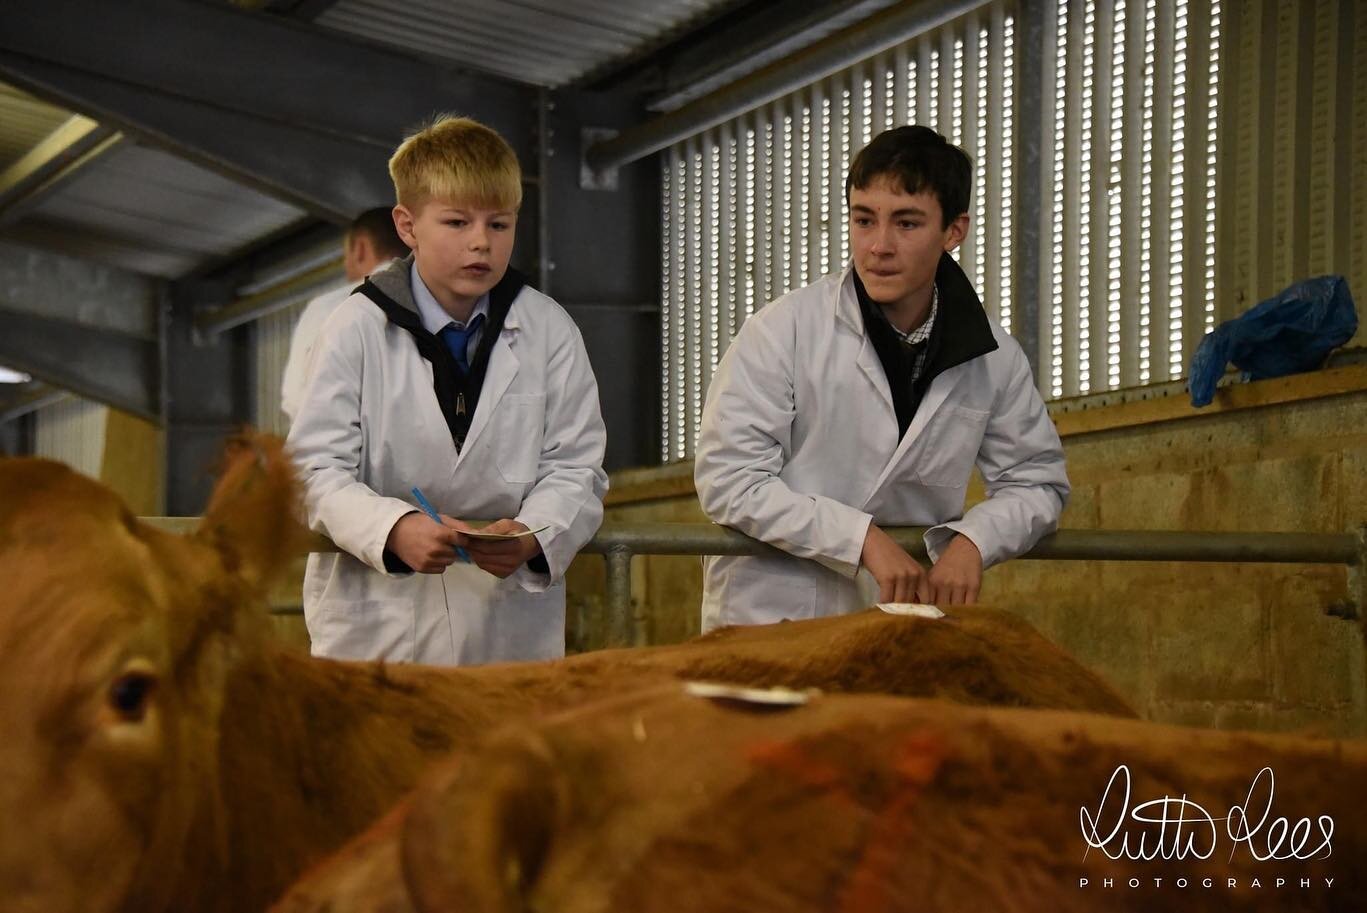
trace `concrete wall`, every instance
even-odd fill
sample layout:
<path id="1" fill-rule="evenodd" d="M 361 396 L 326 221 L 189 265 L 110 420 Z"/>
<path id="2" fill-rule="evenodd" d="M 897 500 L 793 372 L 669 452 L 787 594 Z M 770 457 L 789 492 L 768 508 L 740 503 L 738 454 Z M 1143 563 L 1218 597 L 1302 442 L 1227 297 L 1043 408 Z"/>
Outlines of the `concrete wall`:
<path id="1" fill-rule="evenodd" d="M 1228 565 L 1021 561 L 991 570 L 985 579 L 982 602 L 1018 610 L 1044 633 L 1115 684 L 1152 720 L 1205 726 L 1362 735 L 1367 732 L 1367 683 L 1362 626 L 1324 614 L 1325 607 L 1348 598 L 1347 570 L 1342 566 Z M 1062 520 L 1066 528 L 1342 532 L 1367 522 L 1367 384 L 1351 392 L 1241 409 L 1213 407 L 1196 415 L 1104 429 L 1108 407 L 1081 418 L 1059 415 L 1075 492 Z M 634 571 L 635 596 L 645 606 L 651 642 L 675 642 L 697 633 L 701 573 L 697 558 L 637 558 Z M 630 498 L 632 489 L 659 496 L 609 507 L 609 519 L 625 521 L 702 521 L 688 481 L 688 466 L 616 477 L 618 498 Z M 602 642 L 602 559 L 583 555 L 570 573 L 570 646 L 589 648 Z M 1243 385 L 1243 392 L 1272 401 L 1285 380 Z"/>
<path id="2" fill-rule="evenodd" d="M 1367 683 L 1361 625 L 1325 615 L 1325 608 L 1348 597 L 1347 571 L 1343 566 L 1016 562 L 989 574 L 982 599 L 1019 610 L 1046 634 L 1117 685 L 1150 718 L 1176 723 L 1271 730 L 1309 729 L 1326 734 L 1367 733 Z M 1340 532 L 1367 522 L 1367 394 L 1359 394 L 1071 437 L 1066 442 L 1074 493 L 1063 523 L 1069 528 Z"/>

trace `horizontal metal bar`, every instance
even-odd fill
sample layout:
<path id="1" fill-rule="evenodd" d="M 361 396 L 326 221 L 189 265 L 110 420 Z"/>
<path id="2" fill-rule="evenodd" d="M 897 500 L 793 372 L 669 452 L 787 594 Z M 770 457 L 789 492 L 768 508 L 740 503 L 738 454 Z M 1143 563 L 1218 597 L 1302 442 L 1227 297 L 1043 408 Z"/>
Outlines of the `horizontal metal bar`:
<path id="1" fill-rule="evenodd" d="M 156 342 L 117 329 L 95 326 L 0 305 L 0 363 L 29 374 L 36 380 L 154 421 L 160 421 L 161 407 L 159 382 L 161 363 Z"/>
<path id="2" fill-rule="evenodd" d="M 342 237 L 329 237 L 326 241 L 275 262 L 254 272 L 249 279 L 236 287 L 235 291 L 239 298 L 269 291 L 297 277 L 326 264 L 341 262 L 343 246 Z"/>
<path id="3" fill-rule="evenodd" d="M 1328 564 L 1356 565 L 1361 561 L 1357 537 L 1351 533 L 1213 532 L 1117 530 L 1061 530 L 1042 539 L 1023 559 Z M 664 555 L 750 555 L 778 553 L 778 549 L 725 527 L 704 523 L 609 523 L 605 523 L 583 551 L 594 554 L 626 553 Z M 914 556 L 924 557 L 924 527 L 885 528 L 896 542 Z M 143 518 L 148 523 L 177 533 L 195 529 L 198 518 Z M 336 550 L 320 537 L 317 543 L 319 552 Z"/>
<path id="4" fill-rule="evenodd" d="M 65 391 L 35 381 L 24 384 L 12 385 L 12 389 L 0 388 L 0 425 L 66 399 L 70 394 Z"/>
<path id="5" fill-rule="evenodd" d="M 345 277 L 342 261 L 334 252 L 333 258 L 272 288 L 244 297 L 218 310 L 203 313 L 196 318 L 195 328 L 207 336 L 212 336 L 259 319 L 338 284 Z"/>
<path id="6" fill-rule="evenodd" d="M 618 134 L 587 149 L 586 162 L 595 171 L 621 166 L 651 154 L 844 69 L 911 38 L 934 29 L 984 4 L 985 0 L 925 0 L 897 5 L 820 41 L 784 61 L 780 61 L 663 116 Z"/>
<path id="7" fill-rule="evenodd" d="M 1210 532 L 1107 530 L 1062 530 L 1044 539 L 1023 558 L 1042 560 L 1102 560 L 1254 563 L 1355 564 L 1360 560 L 1352 534 L 1257 532 Z"/>
<path id="8" fill-rule="evenodd" d="M 1301 563 L 1354 564 L 1358 561 L 1356 540 L 1352 534 L 1253 532 L 1203 532 L 1115 530 L 1062 530 L 1046 537 L 1021 558 L 1039 560 L 1102 560 L 1257 563 Z M 746 555 L 775 553 L 779 550 L 728 528 L 709 524 L 605 524 L 584 551 L 598 553 L 626 546 L 633 554 L 687 555 Z M 885 529 L 897 543 L 914 556 L 924 557 L 924 527 L 902 527 Z"/>

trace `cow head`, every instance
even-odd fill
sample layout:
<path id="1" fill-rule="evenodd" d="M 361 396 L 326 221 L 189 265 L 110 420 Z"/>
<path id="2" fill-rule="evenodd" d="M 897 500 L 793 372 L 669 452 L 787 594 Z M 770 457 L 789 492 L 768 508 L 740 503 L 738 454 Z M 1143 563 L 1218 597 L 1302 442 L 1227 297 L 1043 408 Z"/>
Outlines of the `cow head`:
<path id="1" fill-rule="evenodd" d="M 228 673 L 241 658 L 264 644 L 264 589 L 304 541 L 295 513 L 296 486 L 278 441 L 253 437 L 236 443 L 199 530 L 185 537 L 165 533 L 138 521 L 111 491 L 55 462 L 35 459 L 0 460 L 0 822 L 0 913 L 162 909 L 176 879 L 216 870 L 223 862 L 220 805 L 231 797 L 216 795 L 217 723 Z"/>

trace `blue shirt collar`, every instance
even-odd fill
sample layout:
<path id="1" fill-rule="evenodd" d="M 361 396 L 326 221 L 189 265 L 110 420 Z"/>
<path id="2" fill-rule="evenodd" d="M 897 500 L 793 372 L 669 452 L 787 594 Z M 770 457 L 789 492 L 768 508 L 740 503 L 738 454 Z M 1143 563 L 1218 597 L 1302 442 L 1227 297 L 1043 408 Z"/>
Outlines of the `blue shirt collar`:
<path id="1" fill-rule="evenodd" d="M 423 327 L 430 333 L 436 335 L 447 326 L 453 324 L 458 328 L 463 329 L 465 325 L 454 320 L 437 301 L 419 275 L 415 260 L 410 269 L 410 277 L 414 300 L 417 306 Z M 487 322 L 489 309 L 489 296 L 487 293 L 478 299 L 471 314 L 471 319 L 478 314 L 484 314 Z"/>

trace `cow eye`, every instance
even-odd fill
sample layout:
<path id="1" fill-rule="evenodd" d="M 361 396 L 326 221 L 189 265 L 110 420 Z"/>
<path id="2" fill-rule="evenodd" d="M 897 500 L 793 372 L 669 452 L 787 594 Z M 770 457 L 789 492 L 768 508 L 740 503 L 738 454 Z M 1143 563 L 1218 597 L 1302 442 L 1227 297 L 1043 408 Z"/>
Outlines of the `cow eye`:
<path id="1" fill-rule="evenodd" d="M 146 708 L 155 685 L 155 677 L 150 674 L 141 672 L 133 672 L 122 675 L 112 683 L 109 693 L 109 704 L 120 717 L 127 721 L 135 722 L 141 720 L 146 712 Z"/>

